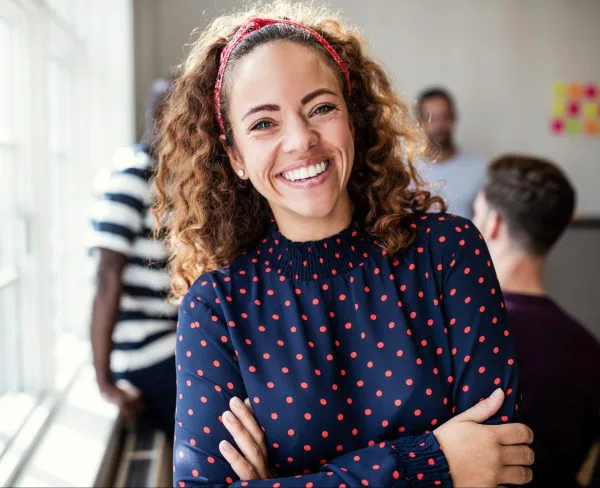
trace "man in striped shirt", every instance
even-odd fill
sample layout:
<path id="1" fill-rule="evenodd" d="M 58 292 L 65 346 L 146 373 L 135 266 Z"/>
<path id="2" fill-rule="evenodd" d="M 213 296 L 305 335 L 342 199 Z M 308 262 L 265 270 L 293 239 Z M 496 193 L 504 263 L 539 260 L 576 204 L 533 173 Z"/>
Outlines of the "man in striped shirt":
<path id="1" fill-rule="evenodd" d="M 93 209 L 93 227 L 91 247 L 98 260 L 97 285 L 91 320 L 91 336 L 94 364 L 98 385 L 104 397 L 118 406 L 125 420 L 132 421 L 142 410 L 146 419 L 172 437 L 176 390 L 174 355 L 177 307 L 167 301 L 169 279 L 166 269 L 166 253 L 163 243 L 152 236 L 153 218 L 150 210 L 151 200 L 150 179 L 154 170 L 154 159 L 149 145 L 141 144 L 131 148 L 120 149 L 115 155 L 112 170 Z M 157 85 L 155 81 L 153 94 L 156 101 L 150 109 L 154 114 L 168 84 Z"/>

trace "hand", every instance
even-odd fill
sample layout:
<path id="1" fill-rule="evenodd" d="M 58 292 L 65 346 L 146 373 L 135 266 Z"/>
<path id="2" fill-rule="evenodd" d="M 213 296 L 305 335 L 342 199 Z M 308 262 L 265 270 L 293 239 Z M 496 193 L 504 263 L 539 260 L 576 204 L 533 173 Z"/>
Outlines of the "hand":
<path id="1" fill-rule="evenodd" d="M 121 415 L 127 423 L 134 421 L 137 417 L 144 407 L 142 396 L 138 392 L 128 391 L 119 387 L 112 383 L 101 385 L 100 390 L 103 397 L 118 407 Z"/>
<path id="2" fill-rule="evenodd" d="M 532 480 L 532 470 L 526 466 L 533 465 L 534 457 L 533 450 L 526 445 L 533 442 L 533 431 L 523 424 L 516 423 L 500 425 L 482 425 L 482 423 L 498 411 L 504 400 L 504 393 L 498 388 L 490 397 L 451 419 L 433 431 L 445 454 L 454 486 L 461 487 L 473 486 L 482 487 L 495 487 L 500 484 L 514 484 L 519 485 L 527 483 Z"/>
<path id="3" fill-rule="evenodd" d="M 276 476 L 268 467 L 267 450 L 264 432 L 257 422 L 251 409 L 249 399 L 244 402 L 234 396 L 230 401 L 231 411 L 224 411 L 222 418 L 225 426 L 232 436 L 241 453 L 227 441 L 221 441 L 219 449 L 224 458 L 230 465 L 241 481 L 245 481 L 261 479 L 270 479 Z"/>

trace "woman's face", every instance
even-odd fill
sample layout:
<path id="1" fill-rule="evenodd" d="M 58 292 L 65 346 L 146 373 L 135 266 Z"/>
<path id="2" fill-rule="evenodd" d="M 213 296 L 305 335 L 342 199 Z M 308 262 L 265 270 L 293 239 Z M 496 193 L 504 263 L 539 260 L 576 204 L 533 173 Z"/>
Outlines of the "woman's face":
<path id="1" fill-rule="evenodd" d="M 229 84 L 229 119 L 232 124 L 235 146 L 228 149 L 229 157 L 236 173 L 241 167 L 259 193 L 268 201 L 278 222 L 282 221 L 329 218 L 350 208 L 348 194 L 346 188 L 354 160 L 354 141 L 348 112 L 339 83 L 332 69 L 318 54 L 306 47 L 287 41 L 277 41 L 260 46 L 238 61 L 230 76 L 233 82 Z"/>

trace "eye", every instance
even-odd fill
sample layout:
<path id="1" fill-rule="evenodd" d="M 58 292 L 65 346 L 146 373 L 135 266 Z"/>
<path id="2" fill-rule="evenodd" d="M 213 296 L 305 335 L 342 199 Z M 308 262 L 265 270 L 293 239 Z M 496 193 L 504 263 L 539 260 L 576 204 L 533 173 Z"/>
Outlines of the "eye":
<path id="1" fill-rule="evenodd" d="M 321 105 L 318 107 L 313 111 L 313 115 L 320 115 L 325 114 L 331 111 L 336 109 L 336 106 L 331 104 L 323 104 L 325 105 Z"/>
<path id="2" fill-rule="evenodd" d="M 249 130 L 249 131 L 260 130 L 264 130 L 269 128 L 273 126 L 273 123 L 269 121 L 265 120 L 261 120 L 252 126 Z"/>

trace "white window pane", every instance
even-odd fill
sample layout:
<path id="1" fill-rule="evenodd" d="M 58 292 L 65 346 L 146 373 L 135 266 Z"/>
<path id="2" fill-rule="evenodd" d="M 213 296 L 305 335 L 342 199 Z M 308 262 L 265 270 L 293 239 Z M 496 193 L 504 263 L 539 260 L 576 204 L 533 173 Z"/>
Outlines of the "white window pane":
<path id="1" fill-rule="evenodd" d="M 0 276 L 3 281 L 0 291 L 0 370 L 9 373 L 0 375 L 0 395 L 9 391 L 16 391 L 19 387 L 21 383 L 22 367 L 21 360 L 23 356 L 21 349 L 21 339 L 20 334 L 21 330 L 18 319 L 19 302 L 18 297 L 18 289 L 19 283 L 18 279 L 13 280 Z"/>
<path id="2" fill-rule="evenodd" d="M 14 273 L 16 256 L 15 251 L 19 237 L 16 218 L 16 196 L 15 192 L 16 184 L 16 162 L 12 156 L 15 152 L 10 148 L 4 148 L 0 147 L 0 218 L 4 231 L 0 233 L 0 271 Z"/>
<path id="3" fill-rule="evenodd" d="M 13 95 L 12 90 L 12 75 L 14 71 L 13 67 L 12 50 L 12 35 L 10 26 L 0 18 L 0 68 L 0 99 L 0 142 L 8 142 L 11 138 L 11 125 L 13 109 L 12 102 Z"/>
<path id="4" fill-rule="evenodd" d="M 61 17 L 63 21 L 69 22 L 71 19 L 71 10 L 70 6 L 71 2 L 70 0 L 46 0 L 46 2 L 50 8 L 57 16 Z"/>

